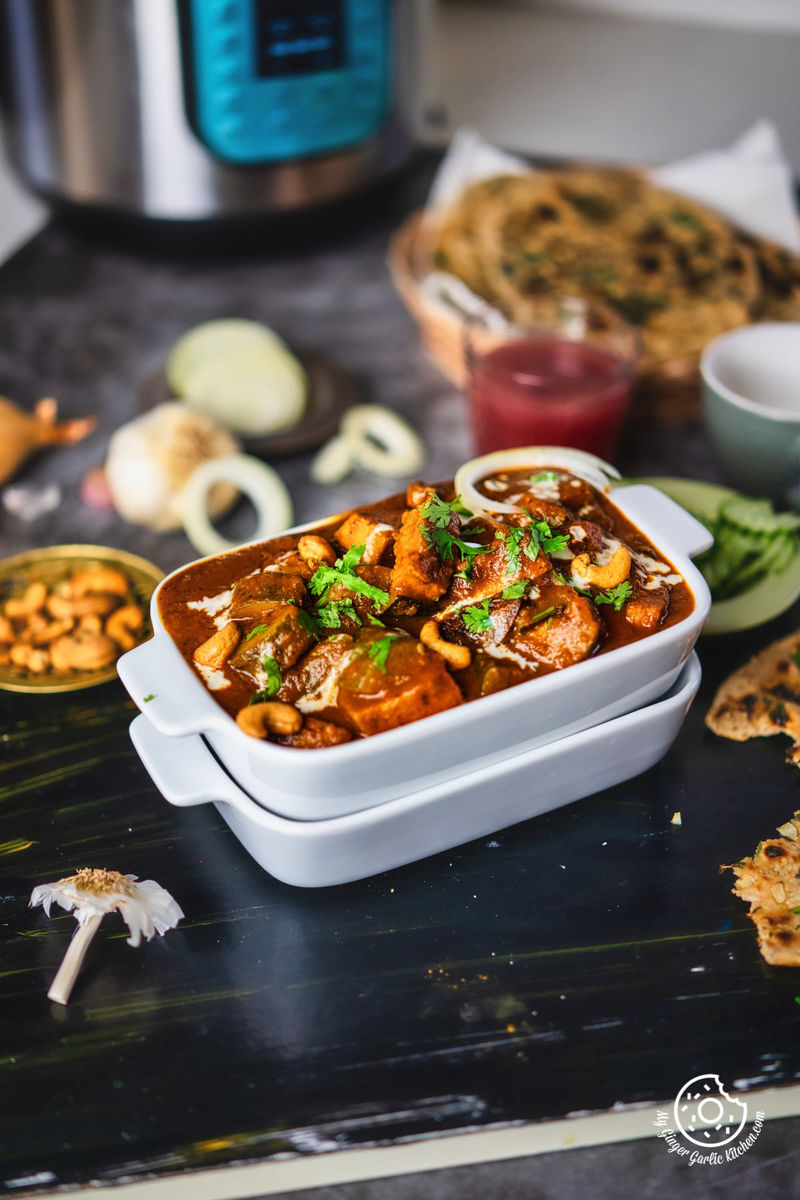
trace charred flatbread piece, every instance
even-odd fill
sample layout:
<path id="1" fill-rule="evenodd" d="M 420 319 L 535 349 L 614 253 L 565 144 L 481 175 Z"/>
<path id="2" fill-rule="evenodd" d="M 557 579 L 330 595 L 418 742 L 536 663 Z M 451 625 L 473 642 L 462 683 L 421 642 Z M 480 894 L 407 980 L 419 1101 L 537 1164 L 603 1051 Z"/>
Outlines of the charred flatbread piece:
<path id="1" fill-rule="evenodd" d="M 657 187 L 642 174 L 630 169 L 585 167 L 523 175 L 499 176 L 471 184 L 440 221 L 434 235 L 432 265 L 457 276 L 472 290 L 518 324 L 536 323 L 543 297 L 582 296 L 616 310 L 640 330 L 643 370 L 697 358 L 707 342 L 719 333 L 756 319 L 797 319 L 800 315 L 800 260 L 778 246 L 741 232 L 722 216 L 696 202 Z"/>
<path id="2" fill-rule="evenodd" d="M 800 631 L 769 645 L 728 678 L 718 690 L 705 720 L 706 725 L 716 734 L 738 741 L 784 733 L 793 741 L 787 753 L 787 760 L 800 767 Z"/>
<path id="3" fill-rule="evenodd" d="M 773 965 L 800 966 L 800 823 L 800 812 L 796 812 L 793 819 L 777 829 L 783 837 L 761 841 L 753 856 L 721 869 L 732 869 L 737 877 L 732 892 L 750 905 L 748 916 L 756 926 L 761 954 L 767 962 Z"/>

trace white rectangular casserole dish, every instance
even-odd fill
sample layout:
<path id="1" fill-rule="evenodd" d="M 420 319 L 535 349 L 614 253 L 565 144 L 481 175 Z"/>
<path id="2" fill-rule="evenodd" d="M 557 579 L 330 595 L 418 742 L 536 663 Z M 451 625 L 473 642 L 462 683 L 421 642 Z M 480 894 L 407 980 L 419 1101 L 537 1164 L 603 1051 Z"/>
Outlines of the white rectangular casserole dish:
<path id="1" fill-rule="evenodd" d="M 319 820 L 356 812 L 407 794 L 412 787 L 433 786 L 641 707 L 664 693 L 676 679 L 704 624 L 711 601 L 706 583 L 689 559 L 712 544 L 709 531 L 662 493 L 646 485 L 615 489 L 612 498 L 618 508 L 678 570 L 694 596 L 695 608 L 686 618 L 645 638 L 524 683 L 375 736 L 324 749 L 300 750 L 246 737 L 190 668 L 160 620 L 157 589 L 150 608 L 155 637 L 122 657 L 117 665 L 122 682 L 143 714 L 158 732 L 173 738 L 203 733 L 229 772 L 256 801 L 293 820 Z"/>
<path id="2" fill-rule="evenodd" d="M 140 715 L 130 727 L 132 741 L 156 786 L 171 804 L 181 807 L 212 803 L 250 854 L 266 871 L 287 884 L 305 887 L 331 886 L 365 878 L 483 836 L 620 783 L 652 767 L 673 743 L 699 686 L 701 672 L 697 656 L 692 653 L 671 690 L 657 702 L 636 711 L 533 750 L 506 758 L 502 763 L 353 814 L 317 821 L 292 821 L 254 802 L 221 767 L 203 738 L 196 735 L 178 739 L 162 736 Z"/>

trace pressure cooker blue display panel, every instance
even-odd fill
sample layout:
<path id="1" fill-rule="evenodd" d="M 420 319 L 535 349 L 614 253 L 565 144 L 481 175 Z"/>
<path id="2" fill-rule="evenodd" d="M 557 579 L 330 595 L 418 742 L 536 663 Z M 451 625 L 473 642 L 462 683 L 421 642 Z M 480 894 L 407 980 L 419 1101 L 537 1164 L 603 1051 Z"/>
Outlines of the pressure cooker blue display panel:
<path id="1" fill-rule="evenodd" d="M 236 164 L 266 164 L 308 157 L 356 146 L 375 135 L 386 117 L 390 80 L 390 0 L 190 0 L 185 34 L 190 40 L 187 68 L 191 76 L 187 82 L 194 128 L 208 148 L 221 158 Z"/>
<path id="2" fill-rule="evenodd" d="M 263 77 L 271 77 L 293 75 L 324 71 L 342 67 L 344 60 L 344 43 L 343 0 L 320 4 L 314 0 L 256 0 L 257 36 L 257 73 Z"/>

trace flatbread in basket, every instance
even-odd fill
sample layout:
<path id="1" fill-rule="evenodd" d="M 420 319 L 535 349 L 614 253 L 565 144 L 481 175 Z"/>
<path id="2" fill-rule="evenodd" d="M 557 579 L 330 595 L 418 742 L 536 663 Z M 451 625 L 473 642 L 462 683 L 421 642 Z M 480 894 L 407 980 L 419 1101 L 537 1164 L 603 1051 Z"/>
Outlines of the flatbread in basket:
<path id="1" fill-rule="evenodd" d="M 419 324 L 424 345 L 447 375 L 461 384 L 464 377 L 462 315 L 472 302 L 485 302 L 514 324 L 530 323 L 539 299 L 551 295 L 581 296 L 614 309 L 639 329 L 642 345 L 640 380 L 655 387 L 688 384 L 696 395 L 699 357 L 706 343 L 723 331 L 755 321 L 800 319 L 800 260 L 778 245 L 744 232 L 710 209 L 652 184 L 641 171 L 611 168 L 585 167 L 555 171 L 497 175 L 469 185 L 446 211 L 413 215 L 393 237 L 388 263 L 400 295 Z M 457 280 L 469 305 L 459 301 Z"/>

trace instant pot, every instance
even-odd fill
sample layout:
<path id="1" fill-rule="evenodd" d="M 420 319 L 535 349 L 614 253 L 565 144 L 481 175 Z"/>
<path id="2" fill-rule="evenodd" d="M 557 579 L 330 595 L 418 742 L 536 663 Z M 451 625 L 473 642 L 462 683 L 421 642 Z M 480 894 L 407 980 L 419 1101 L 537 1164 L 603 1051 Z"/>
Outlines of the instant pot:
<path id="1" fill-rule="evenodd" d="M 7 152 L 25 181 L 48 198 L 133 216 L 184 221 L 255 216 L 341 199 L 400 168 L 411 148 L 428 0 L 0 0 L 0 85 Z"/>

